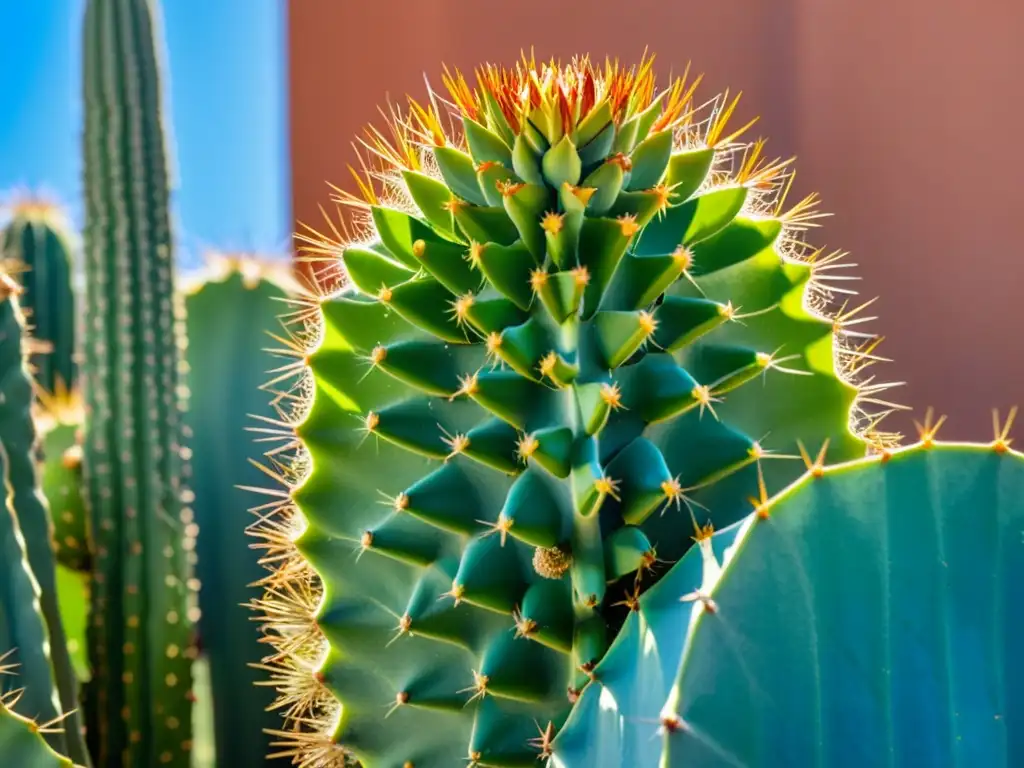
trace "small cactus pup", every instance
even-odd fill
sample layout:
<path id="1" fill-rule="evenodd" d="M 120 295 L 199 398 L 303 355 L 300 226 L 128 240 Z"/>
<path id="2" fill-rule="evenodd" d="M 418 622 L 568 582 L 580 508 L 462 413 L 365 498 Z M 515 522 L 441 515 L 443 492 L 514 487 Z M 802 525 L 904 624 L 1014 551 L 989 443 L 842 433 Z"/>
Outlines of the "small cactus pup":
<path id="1" fill-rule="evenodd" d="M 928 431 L 918 444 L 828 468 L 813 463 L 804 477 L 731 528 L 707 535 L 639 602 L 547 753 L 556 768 L 664 768 L 739 765 L 766 768 L 812 765 L 836 766 L 951 765 L 1017 766 L 1024 762 L 1024 744 L 1017 719 L 1024 703 L 1024 672 L 1016 639 L 1024 628 L 1024 545 L 1024 455 L 1008 449 L 1007 424 L 998 426 L 992 444 L 936 443 Z"/>
<path id="2" fill-rule="evenodd" d="M 5 207 L 6 223 L 0 235 L 0 257 L 24 290 L 21 299 L 22 308 L 28 320 L 35 349 L 30 360 L 36 382 L 47 392 L 54 392 L 58 385 L 73 389 L 77 376 L 76 337 L 77 324 L 72 255 L 76 242 L 64 210 L 55 203 L 41 196 L 18 194 Z"/>
<path id="3" fill-rule="evenodd" d="M 614 638 L 620 617 L 655 580 L 660 561 L 676 560 L 691 543 L 697 511 L 721 527 L 746 515 L 750 497 L 799 475 L 795 441 L 830 442 L 836 457 L 862 456 L 870 443 L 887 440 L 865 411 L 877 397 L 854 380 L 874 341 L 847 331 L 854 311 L 824 314 L 841 261 L 803 244 L 803 232 L 816 222 L 815 197 L 786 206 L 787 162 L 765 160 L 762 142 L 739 144 L 744 129 L 729 125 L 737 103 L 720 96 L 701 111 L 685 76 L 657 91 L 650 59 L 631 69 L 582 60 L 479 69 L 475 90 L 459 73 L 445 75 L 451 106 L 441 115 L 438 96 L 392 115 L 388 132 L 370 129 L 360 196 L 340 195 L 357 216 L 355 233 L 310 234 L 308 258 L 343 268 L 352 288 L 319 301 L 299 359 L 298 462 L 271 493 L 261 530 L 277 572 L 265 597 L 267 621 L 282 657 L 281 701 L 310 728 L 282 736 L 282 750 L 308 760 L 356 758 L 366 767 L 532 766 Z"/>
<path id="4" fill-rule="evenodd" d="M 79 718 L 73 711 L 77 706 L 77 683 L 70 659 L 58 601 L 54 557 L 50 547 L 51 515 L 39 484 L 39 475 L 35 457 L 37 434 L 32 416 L 33 385 L 28 365 L 25 322 L 17 299 L 22 290 L 7 273 L 0 272 L 0 470 L 5 504 L 0 513 L 0 644 L 15 654 L 10 658 L 19 665 L 19 685 L 23 686 L 22 712 L 43 722 L 55 719 L 61 711 L 71 712 L 65 723 L 66 731 L 46 734 L 52 745 L 83 763 L 88 762 Z M 4 679 L 0 678 L 0 691 L 9 692 Z"/>
<path id="5" fill-rule="evenodd" d="M 185 481 L 188 464 L 182 412 L 188 407 L 182 382 L 184 320 L 175 305 L 175 273 L 160 72 L 154 21 L 155 4 L 148 0 L 86 0 L 83 23 L 83 80 L 86 223 L 84 234 L 85 291 L 82 385 L 86 413 L 82 465 L 93 557 L 88 644 L 92 677 L 85 692 L 89 746 L 97 763 L 104 766 L 185 768 L 191 764 L 193 629 L 195 604 L 191 569 L 195 543 Z"/>
<path id="6" fill-rule="evenodd" d="M 281 346 L 289 340 L 278 318 L 289 313 L 289 298 L 297 293 L 288 264 L 253 256 L 209 254 L 205 268 L 184 279 L 182 286 L 187 317 L 189 410 L 187 416 L 193 467 L 191 481 L 197 538 L 201 649 L 210 666 L 218 765 L 261 766 L 272 749 L 266 730 L 279 726 L 280 716 L 269 710 L 276 696 L 266 684 L 255 688 L 266 676 L 257 669 L 268 651 L 250 611 L 245 606 L 259 597 L 260 589 L 252 585 L 267 575 L 246 531 L 253 519 L 249 511 L 253 497 L 243 487 L 261 485 L 266 477 L 254 463 L 265 450 L 286 449 L 295 436 L 283 430 L 270 393 L 263 388 L 278 360 L 269 348 Z"/>
<path id="7" fill-rule="evenodd" d="M 44 736 L 61 731 L 59 722 L 43 722 L 25 717 L 17 713 L 14 708 L 19 706 L 24 694 L 20 691 L 0 692 L 0 761 L 3 765 L 16 766 L 20 768 L 75 768 L 73 761 L 55 751 L 46 741 Z M 17 671 L 17 665 L 7 663 L 11 653 L 0 654 L 0 676 L 13 677 Z"/>

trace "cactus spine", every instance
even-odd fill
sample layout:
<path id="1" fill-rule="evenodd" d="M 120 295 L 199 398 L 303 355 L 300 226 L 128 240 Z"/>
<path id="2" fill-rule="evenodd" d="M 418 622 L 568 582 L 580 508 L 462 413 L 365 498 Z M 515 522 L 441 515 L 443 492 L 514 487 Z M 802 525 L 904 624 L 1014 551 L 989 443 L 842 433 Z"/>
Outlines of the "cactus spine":
<path id="1" fill-rule="evenodd" d="M 816 221 L 814 197 L 786 208 L 787 163 L 765 159 L 761 141 L 741 146 L 728 123 L 736 102 L 719 98 L 704 116 L 693 105 L 694 84 L 683 78 L 657 93 L 650 60 L 631 70 L 581 59 L 565 66 L 524 61 L 514 68 L 482 67 L 474 90 L 458 72 L 444 77 L 463 136 L 451 137 L 435 100 L 391 115 L 389 133 L 371 129 L 366 140 L 373 152 L 358 197 L 341 195 L 360 217 L 356 236 L 311 237 L 311 257 L 342 264 L 353 289 L 324 298 L 311 312 L 320 322 L 296 363 L 313 381 L 294 430 L 306 452 L 289 472 L 276 471 L 287 488 L 261 530 L 279 569 L 266 597 L 266 617 L 283 661 L 281 701 L 315 730 L 283 738 L 302 759 L 357 759 L 368 768 L 383 766 L 526 766 L 538 757 L 536 722 L 557 731 L 631 607 L 659 575 L 659 561 L 676 561 L 692 542 L 695 509 L 721 527 L 746 515 L 749 497 L 792 480 L 799 469 L 773 455 L 804 442 L 831 440 L 835 456 L 849 458 L 890 439 L 857 417 L 869 399 L 849 374 L 873 358 L 838 317 L 824 316 L 838 259 L 804 245 L 803 232 Z"/>
<path id="2" fill-rule="evenodd" d="M 281 334 L 278 318 L 288 309 L 284 300 L 293 290 L 285 269 L 248 257 L 216 256 L 211 256 L 208 269 L 199 275 L 201 282 L 184 290 L 188 330 L 189 402 L 188 423 L 191 435 L 195 518 L 199 527 L 197 575 L 199 582 L 201 652 L 209 659 L 219 765 L 260 766 L 272 749 L 265 731 L 278 725 L 278 714 L 267 711 L 274 702 L 274 693 L 265 686 L 255 687 L 265 676 L 255 668 L 269 651 L 246 605 L 260 594 L 252 585 L 266 575 L 248 537 L 250 493 L 238 486 L 259 486 L 265 476 L 251 462 L 259 458 L 261 443 L 287 449 L 291 435 L 280 438 L 270 394 L 261 389 L 275 363 L 274 355 L 259 350 L 275 344 L 271 334 Z"/>
<path id="3" fill-rule="evenodd" d="M 76 355 L 77 305 L 73 288 L 72 237 L 62 212 L 57 206 L 44 200 L 28 198 L 13 203 L 12 217 L 0 237 L 0 253 L 24 288 L 21 304 L 31 326 L 33 342 L 45 348 L 30 357 L 34 378 L 46 392 L 55 392 L 58 387 L 73 389 L 76 382 Z"/>
<path id="4" fill-rule="evenodd" d="M 2 513 L 4 613 L 0 629 L 0 641 L 17 653 L 26 687 L 24 705 L 31 716 L 51 720 L 61 711 L 71 712 L 66 721 L 67 734 L 51 734 L 55 747 L 68 752 L 79 762 L 87 762 L 80 721 L 76 713 L 78 686 L 67 649 L 57 598 L 55 565 L 50 546 L 51 526 L 50 513 L 40 486 L 35 457 L 37 437 L 32 415 L 33 387 L 27 364 L 23 317 L 16 298 L 20 289 L 9 276 L 0 272 L 0 461 L 2 465 L 7 508 Z"/>
<path id="5" fill-rule="evenodd" d="M 182 442 L 182 412 L 186 406 L 181 380 L 183 332 L 173 304 L 173 254 L 169 212 L 169 184 L 161 108 L 161 91 L 152 2 L 145 0 L 88 0 L 84 20 L 84 69 L 86 213 L 85 248 L 86 285 L 83 372 L 86 412 L 84 455 L 85 482 L 95 554 L 89 641 L 93 674 L 88 693 L 90 747 L 99 764 L 130 766 L 189 766 L 191 743 L 191 660 L 194 654 L 190 617 L 191 512 L 182 504 L 187 463 Z"/>

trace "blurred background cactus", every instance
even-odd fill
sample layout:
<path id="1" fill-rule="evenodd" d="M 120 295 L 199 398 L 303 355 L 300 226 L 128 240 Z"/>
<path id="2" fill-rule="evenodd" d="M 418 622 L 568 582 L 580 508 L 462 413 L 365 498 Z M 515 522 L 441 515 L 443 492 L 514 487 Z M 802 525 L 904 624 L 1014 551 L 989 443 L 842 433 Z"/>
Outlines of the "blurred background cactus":
<path id="1" fill-rule="evenodd" d="M 289 311 L 286 301 L 296 290 L 288 270 L 280 264 L 258 258 L 211 254 L 200 282 L 183 284 L 188 330 L 188 386 L 191 396 L 188 420 L 192 450 L 192 507 L 199 532 L 197 574 L 200 585 L 200 644 L 210 671 L 218 765 L 261 765 L 270 750 L 266 730 L 280 726 L 280 715 L 270 710 L 276 696 L 265 684 L 267 674 L 256 667 L 269 652 L 250 613 L 242 608 L 260 597 L 260 590 L 253 585 L 266 575 L 259 565 L 248 531 L 254 495 L 244 487 L 264 485 L 266 477 L 253 462 L 266 452 L 274 456 L 274 448 L 288 448 L 276 434 L 277 413 L 271 394 L 264 389 L 277 359 L 268 349 L 281 343 L 273 341 L 283 333 L 278 317 Z M 240 742 L 225 735 L 246 732 L 250 737 Z"/>
<path id="2" fill-rule="evenodd" d="M 250 460 L 263 452 L 255 416 L 273 420 L 272 394 L 259 390 L 275 365 L 273 333 L 295 290 L 286 261 L 289 219 L 283 103 L 283 11 L 269 7 L 256 13 L 238 3 L 225 3 L 210 15 L 209 38 L 195 36 L 187 3 L 175 5 L 165 20 L 156 4 L 141 0 L 89 0 L 80 19 L 83 88 L 85 210 L 50 202 L 53 194 L 12 194 L 0 243 L 4 264 L 18 282 L 31 334 L 24 337 L 36 383 L 31 405 L 39 437 L 29 454 L 53 512 L 44 549 L 57 559 L 56 580 L 69 636 L 53 653 L 69 655 L 81 681 L 92 758 L 101 765 L 258 765 L 270 751 L 267 729 L 280 722 L 258 667 L 267 651 L 249 605 L 260 593 L 248 585 L 264 576 L 247 530 L 253 500 L 239 487 L 256 482 Z M 40 706 L 52 684 L 27 686 L 17 709 L 43 723 L 80 706 L 77 694 Z M 164 37 L 180 70 L 171 90 L 184 88 L 188 105 L 170 127 L 164 84 Z M 28 628 L 0 645 L 47 664 L 42 652 L 48 627 Z M 213 243 L 259 250 L 279 257 L 225 261 L 208 255 Z M 188 363 L 205 380 L 195 406 L 204 419 L 187 421 L 188 387 L 196 386 Z M 209 525 L 207 570 L 196 572 L 198 522 Z M 199 626 L 198 577 L 207 577 L 211 590 L 202 597 L 212 623 Z M 193 193 L 171 198 L 178 175 L 191 176 Z M 64 732 L 82 742 L 78 714 L 61 721 Z M 78 260 L 73 220 L 82 219 L 85 251 Z M 233 208 L 209 205 L 210 197 L 240 199 L 248 201 Z M 54 580 L 43 572 L 43 602 L 55 598 Z M 84 764 L 90 757 L 60 741 L 59 750 Z M 141 143 L 108 143 L 118 136 L 140 136 Z M 58 658 L 36 672 L 56 676 Z M 264 42 L 264 51 L 249 51 L 254 37 Z M 189 456 L 198 457 L 199 472 L 191 474 Z M 247 44 L 223 47 L 232 36 Z M 210 55 L 221 65 L 211 75 Z M 237 140 L 242 125 L 249 140 Z"/>
<path id="3" fill-rule="evenodd" d="M 36 383 L 47 393 L 72 390 L 77 383 L 76 334 L 77 330 L 76 313 L 77 307 L 73 283 L 73 233 L 65 212 L 55 202 L 25 197 L 9 203 L 9 221 L 0 235 L 0 255 L 9 273 L 16 275 L 23 288 L 22 305 L 31 328 L 33 343 L 37 351 L 29 358 Z"/>

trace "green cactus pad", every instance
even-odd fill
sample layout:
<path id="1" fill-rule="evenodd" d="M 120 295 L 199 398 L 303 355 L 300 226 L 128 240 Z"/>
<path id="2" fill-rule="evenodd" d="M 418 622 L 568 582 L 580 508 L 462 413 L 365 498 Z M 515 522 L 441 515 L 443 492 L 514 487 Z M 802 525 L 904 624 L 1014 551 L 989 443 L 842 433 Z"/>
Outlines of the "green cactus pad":
<path id="1" fill-rule="evenodd" d="M 82 384 L 87 416 L 83 449 L 84 490 L 94 553 L 88 641 L 92 677 L 84 695 L 90 750 L 99 765 L 188 767 L 191 763 L 192 701 L 191 661 L 195 654 L 193 622 L 195 604 L 191 567 L 195 544 L 186 478 L 188 467 L 182 412 L 188 407 L 182 384 L 184 329 L 174 305 L 175 252 L 171 229 L 169 179 L 165 146 L 159 43 L 153 3 L 146 0 L 86 0 L 83 22 L 83 81 L 85 209 L 84 258 L 86 284 Z"/>
<path id="2" fill-rule="evenodd" d="M 1024 690 L 1024 667 L 1017 660 L 1015 639 L 1024 629 L 1020 608 L 1024 578 L 1024 455 L 1006 450 L 1005 440 L 987 444 L 922 443 L 879 456 L 813 471 L 743 521 L 704 540 L 639 601 L 548 754 L 557 768 L 649 768 L 740 765 L 749 766 L 1018 765 L 1024 758 L 1024 744 L 1015 718 Z"/>
<path id="3" fill-rule="evenodd" d="M 837 322 L 822 315 L 828 279 L 801 244 L 801 232 L 813 218 L 812 200 L 784 209 L 785 164 L 764 162 L 757 143 L 738 155 L 735 171 L 719 170 L 737 150 L 725 140 L 723 112 L 696 122 L 682 81 L 655 99 L 649 61 L 629 73 L 611 64 L 603 74 L 581 59 L 566 67 L 525 63 L 515 70 L 483 69 L 476 95 L 459 75 L 445 78 L 467 130 L 465 144 L 445 136 L 434 111 L 414 104 L 410 119 L 393 122 L 394 145 L 370 133 L 377 156 L 390 159 L 384 189 L 376 190 L 373 175 L 361 181 L 365 199 L 346 199 L 364 211 L 367 231 L 360 244 L 321 242 L 313 250 L 339 254 L 352 288 L 319 301 L 315 338 L 304 355 L 312 396 L 300 395 L 296 427 L 305 455 L 264 534 L 283 554 L 275 584 L 306 595 L 303 621 L 268 620 L 284 655 L 298 655 L 322 689 L 312 734 L 370 768 L 533 765 L 537 758 L 537 722 L 558 728 L 619 628 L 616 605 L 629 605 L 656 580 L 658 560 L 676 560 L 691 544 L 695 522 L 686 507 L 703 505 L 717 526 L 746 515 L 762 477 L 775 488 L 798 477 L 801 464 L 770 455 L 831 439 L 835 457 L 861 457 L 870 441 L 860 428 L 861 396 L 843 366 L 860 361 Z M 429 175 L 436 164 L 451 184 L 442 204 L 426 204 L 425 184 L 408 185 L 409 173 Z M 750 389 L 756 398 L 799 398 L 798 408 L 771 402 L 725 409 L 735 394 Z M 695 144 L 712 152 L 719 164 L 673 161 Z M 466 157 L 477 168 L 484 204 L 465 190 Z M 425 258 L 429 251 L 463 254 L 475 281 L 439 257 Z"/>
<path id="4" fill-rule="evenodd" d="M 27 197 L 16 199 L 11 205 L 10 220 L 0 234 L 0 261 L 4 261 L 24 290 L 21 301 L 36 345 L 44 348 L 30 355 L 34 378 L 43 391 L 53 393 L 59 388 L 74 389 L 77 380 L 76 313 L 72 254 L 73 240 L 65 214 L 56 204 L 39 198 Z"/>

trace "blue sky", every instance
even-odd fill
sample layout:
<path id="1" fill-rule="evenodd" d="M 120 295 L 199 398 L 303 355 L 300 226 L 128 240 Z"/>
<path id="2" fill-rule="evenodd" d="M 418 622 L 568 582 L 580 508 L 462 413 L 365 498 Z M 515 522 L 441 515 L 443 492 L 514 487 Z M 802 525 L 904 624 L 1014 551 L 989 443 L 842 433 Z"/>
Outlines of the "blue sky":
<path id="1" fill-rule="evenodd" d="M 164 0 L 162 15 L 168 71 L 164 77 L 180 257 L 182 265 L 193 265 L 206 247 L 278 252 L 285 248 L 292 228 L 287 112 L 286 0 Z M 0 29 L 6 30 L 0 51 L 0 91 L 4 105 L 0 119 L 0 192 L 22 185 L 48 189 L 66 203 L 79 223 L 81 219 L 80 100 L 80 23 L 85 0 L 18 0 L 0 3 Z"/>

